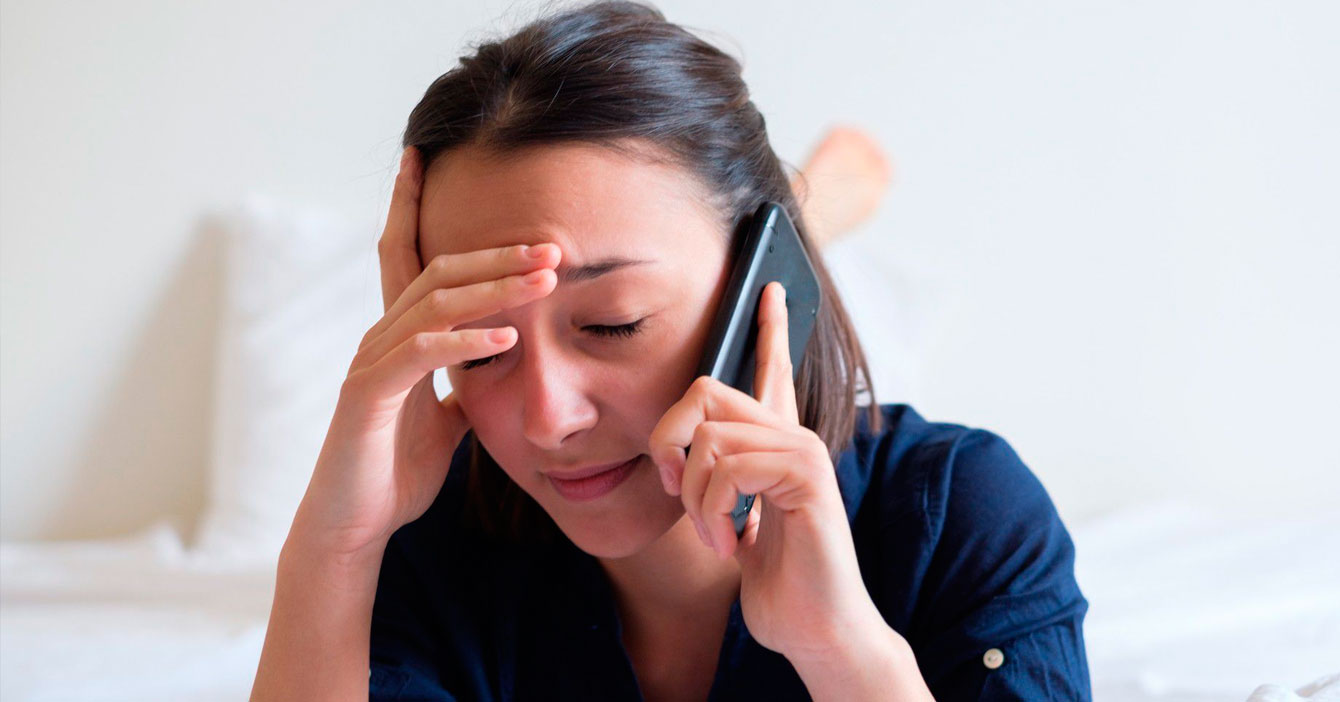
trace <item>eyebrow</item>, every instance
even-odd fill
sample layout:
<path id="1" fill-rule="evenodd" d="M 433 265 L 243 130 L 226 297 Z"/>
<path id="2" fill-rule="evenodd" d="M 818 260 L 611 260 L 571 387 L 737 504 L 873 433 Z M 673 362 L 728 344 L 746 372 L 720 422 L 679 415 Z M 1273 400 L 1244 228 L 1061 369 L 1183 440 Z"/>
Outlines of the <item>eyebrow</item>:
<path id="1" fill-rule="evenodd" d="M 575 283 L 589 281 L 620 269 L 635 265 L 655 263 L 655 261 L 640 259 L 632 259 L 621 257 L 610 257 L 612 258 L 601 259 L 588 264 L 572 267 L 559 266 L 556 270 L 560 283 Z"/>

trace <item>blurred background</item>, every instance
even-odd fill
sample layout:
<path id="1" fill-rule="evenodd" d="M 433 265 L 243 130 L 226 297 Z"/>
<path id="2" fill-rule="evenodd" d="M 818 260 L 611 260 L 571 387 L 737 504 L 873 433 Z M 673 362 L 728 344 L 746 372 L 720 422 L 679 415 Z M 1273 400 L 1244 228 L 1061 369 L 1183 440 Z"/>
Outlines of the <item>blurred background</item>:
<path id="1" fill-rule="evenodd" d="M 1340 573 L 1332 562 L 1337 523 L 1340 325 L 1340 134 L 1340 6 L 1322 0 L 1071 2 L 723 2 L 663 0 L 656 7 L 738 58 L 780 158 L 795 167 L 832 125 L 855 125 L 875 138 L 893 163 L 894 181 L 874 218 L 824 251 L 870 354 L 878 402 L 908 402 L 928 418 L 989 428 L 1005 437 L 1042 480 L 1077 539 L 1080 583 L 1093 604 L 1087 629 L 1095 687 L 1112 699 L 1246 699 L 1260 683 L 1292 690 L 1340 669 Z M 0 7 L 0 573 L 0 688 L 6 699 L 235 699 L 249 688 L 268 610 L 272 561 L 311 469 L 357 339 L 381 314 L 376 252 L 409 111 L 432 81 L 479 41 L 501 36 L 554 6 L 533 2 L 95 2 L 2 0 Z M 101 649 L 78 674 L 59 673 L 48 654 L 78 640 Z M 134 671 L 149 650 L 180 665 L 151 679 Z"/>

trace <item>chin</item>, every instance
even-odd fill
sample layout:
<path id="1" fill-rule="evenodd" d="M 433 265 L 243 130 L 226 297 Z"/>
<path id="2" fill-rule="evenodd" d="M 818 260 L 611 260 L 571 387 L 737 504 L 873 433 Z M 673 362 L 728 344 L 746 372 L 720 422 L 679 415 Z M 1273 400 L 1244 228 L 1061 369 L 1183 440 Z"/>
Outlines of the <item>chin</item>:
<path id="1" fill-rule="evenodd" d="M 572 526 L 557 522 L 560 530 L 582 551 L 596 558 L 616 559 L 631 556 L 643 550 L 655 538 L 643 538 L 642 529 L 637 527 L 630 528 L 622 526 L 613 528 L 598 526 Z"/>
<path id="2" fill-rule="evenodd" d="M 625 543 L 613 544 L 606 540 L 602 541 L 583 542 L 574 539 L 574 544 L 584 552 L 596 558 L 607 559 L 620 559 L 632 556 L 640 552 L 645 548 L 646 544 L 629 544 Z"/>
<path id="3" fill-rule="evenodd" d="M 578 548 L 594 557 L 610 559 L 626 558 L 640 553 L 667 533 L 683 515 L 682 505 L 677 498 L 668 498 L 674 501 L 668 505 L 669 509 L 662 515 L 660 506 L 643 508 L 633 512 L 639 516 L 616 520 L 588 519 L 574 525 L 571 520 L 563 521 L 555 520 L 561 530 Z"/>

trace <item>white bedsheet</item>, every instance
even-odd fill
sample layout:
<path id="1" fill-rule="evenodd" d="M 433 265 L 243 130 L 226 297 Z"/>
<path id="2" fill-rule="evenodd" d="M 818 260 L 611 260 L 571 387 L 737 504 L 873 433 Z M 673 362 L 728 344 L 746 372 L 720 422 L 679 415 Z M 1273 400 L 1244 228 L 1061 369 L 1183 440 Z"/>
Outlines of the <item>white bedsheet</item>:
<path id="1" fill-rule="evenodd" d="M 1340 671 L 1340 560 L 1334 556 L 1340 518 L 1324 515 L 1269 522 L 1238 518 L 1174 504 L 1120 513 L 1071 527 L 1078 546 L 1077 578 L 1091 602 L 1086 637 L 1096 700 L 1221 701 L 1287 700 L 1295 690 L 1315 700 L 1340 698 L 1340 683 L 1304 686 Z M 231 571 L 190 553 L 169 526 L 161 525 L 133 537 L 113 541 L 0 545 L 0 697 L 7 702 L 129 700 L 246 700 L 263 639 L 273 585 L 271 570 Z"/>
<path id="2" fill-rule="evenodd" d="M 1202 700 L 1244 700 L 1265 683 L 1295 691 L 1324 676 L 1340 672 L 1340 558 L 1336 558 L 1340 519 L 1338 515 L 1302 515 L 1272 520 L 1221 514 L 1187 505 L 1165 504 L 1116 514 L 1071 528 L 1077 545 L 1076 578 L 1091 604 L 1084 630 L 1096 700 L 1146 700 L 1198 702 Z M 1340 694 L 1333 684 L 1328 694 Z"/>
<path id="3" fill-rule="evenodd" d="M 273 586 L 273 573 L 265 571 L 221 571 L 190 556 L 170 526 L 160 525 L 133 537 L 112 541 L 29 544 L 8 543 L 0 546 L 0 700 L 15 701 L 171 700 L 185 702 L 247 699 L 263 639 Z"/>

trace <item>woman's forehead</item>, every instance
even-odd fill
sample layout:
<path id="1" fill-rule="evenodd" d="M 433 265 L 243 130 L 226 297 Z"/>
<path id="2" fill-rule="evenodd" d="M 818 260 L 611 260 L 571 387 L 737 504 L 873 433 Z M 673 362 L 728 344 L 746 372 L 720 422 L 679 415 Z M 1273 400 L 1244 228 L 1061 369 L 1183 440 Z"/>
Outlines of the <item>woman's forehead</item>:
<path id="1" fill-rule="evenodd" d="M 472 150 L 448 154 L 436 160 L 425 175 L 420 211 L 421 255 L 431 256 L 520 244 L 556 243 L 574 261 L 615 256 L 646 258 L 654 251 L 702 249 L 709 239 L 721 239 L 710 211 L 704 207 L 695 182 L 674 167 L 635 161 L 605 149 L 588 146 L 538 147 L 505 159 L 482 157 Z"/>

